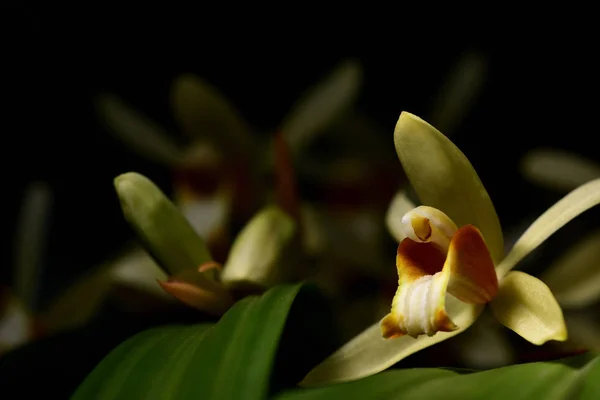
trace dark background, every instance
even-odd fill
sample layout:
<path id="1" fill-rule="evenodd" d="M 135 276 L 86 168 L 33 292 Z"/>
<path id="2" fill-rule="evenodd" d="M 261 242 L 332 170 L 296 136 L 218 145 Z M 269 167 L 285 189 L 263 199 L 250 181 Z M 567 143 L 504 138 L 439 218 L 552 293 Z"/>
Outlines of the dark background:
<path id="1" fill-rule="evenodd" d="M 571 150 L 597 160 L 595 95 L 597 82 L 592 48 L 582 41 L 564 37 L 560 41 L 540 33 L 502 42 L 486 42 L 474 32 L 470 41 L 460 40 L 442 32 L 427 38 L 423 31 L 390 32 L 372 38 L 364 25 L 318 31 L 307 22 L 295 27 L 254 20 L 241 25 L 226 18 L 214 26 L 205 26 L 212 14 L 186 10 L 173 14 L 126 14 L 109 8 L 81 14 L 15 9 L 2 15 L 3 65 L 3 193 L 8 202 L 2 227 L 7 239 L 3 241 L 1 283 L 9 283 L 15 220 L 25 184 L 34 180 L 44 180 L 52 186 L 55 206 L 46 260 L 43 292 L 48 299 L 83 271 L 112 255 L 132 234 L 122 217 L 112 185 L 113 176 L 132 169 L 147 175 L 165 189 L 169 189 L 170 172 L 138 156 L 107 134 L 94 112 L 90 96 L 105 90 L 113 92 L 161 125 L 175 131 L 168 104 L 168 90 L 174 77 L 183 72 L 194 72 L 220 89 L 252 126 L 263 132 L 275 130 L 285 113 L 302 92 L 348 55 L 359 59 L 364 67 L 364 85 L 357 105 L 389 133 L 390 144 L 396 119 L 402 109 L 425 116 L 443 79 L 463 52 L 477 50 L 488 60 L 488 76 L 481 96 L 452 138 L 472 162 L 491 195 L 504 227 L 514 226 L 525 217 L 544 210 L 562 195 L 528 185 L 518 176 L 517 161 L 526 151 L 537 146 L 549 146 Z"/>

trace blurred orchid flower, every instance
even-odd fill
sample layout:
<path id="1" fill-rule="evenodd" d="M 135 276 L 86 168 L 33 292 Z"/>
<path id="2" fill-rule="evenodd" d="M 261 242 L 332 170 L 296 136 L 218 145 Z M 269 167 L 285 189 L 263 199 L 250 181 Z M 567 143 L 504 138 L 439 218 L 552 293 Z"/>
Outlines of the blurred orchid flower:
<path id="1" fill-rule="evenodd" d="M 296 224 L 293 218 L 276 206 L 268 206 L 254 216 L 238 235 L 223 267 L 213 261 L 204 241 L 198 236 L 186 219 L 160 189 L 144 176 L 132 172 L 118 176 L 115 180 L 115 187 L 119 197 L 125 218 L 134 229 L 148 251 L 153 257 L 169 273 L 169 278 L 158 283 L 164 290 L 187 305 L 219 316 L 232 305 L 235 292 L 239 290 L 260 290 L 286 279 L 281 264 L 295 237 Z"/>
<path id="2" fill-rule="evenodd" d="M 561 309 L 549 288 L 541 281 L 525 273 L 510 270 L 521 260 L 561 227 L 583 212 L 600 203 L 600 178 L 592 181 L 574 190 L 539 217 L 520 238 L 509 253 L 504 257 L 502 230 L 493 205 L 485 189 L 467 158 L 450 140 L 428 123 L 410 113 L 402 112 L 395 129 L 394 140 L 398 156 L 414 189 L 425 206 L 418 207 L 397 221 L 406 236 L 398 247 L 397 262 L 399 285 L 390 314 L 346 344 L 308 374 L 300 384 L 307 386 L 354 380 L 382 371 L 411 354 L 461 333 L 474 323 L 488 301 L 496 319 L 535 345 L 550 340 L 566 340 L 567 333 Z"/>

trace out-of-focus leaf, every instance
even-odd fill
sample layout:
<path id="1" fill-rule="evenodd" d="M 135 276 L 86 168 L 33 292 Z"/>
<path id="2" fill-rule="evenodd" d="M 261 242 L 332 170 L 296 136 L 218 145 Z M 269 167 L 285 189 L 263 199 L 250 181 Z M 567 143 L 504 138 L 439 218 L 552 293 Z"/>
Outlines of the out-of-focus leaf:
<path id="1" fill-rule="evenodd" d="M 46 242 L 47 229 L 52 205 L 52 191 L 46 183 L 40 182 L 34 182 L 28 186 L 24 195 L 21 211 L 17 224 L 14 273 L 14 290 L 16 294 L 29 310 L 35 310 L 37 301 L 36 297 L 41 276 Z"/>
<path id="2" fill-rule="evenodd" d="M 144 176 L 134 172 L 130 172 L 115 177 L 114 184 L 120 200 L 124 216 L 136 232 L 146 248 L 166 270 L 173 274 L 185 269 L 197 267 L 211 260 L 210 254 L 204 242 L 177 208 L 155 184 Z"/>
<path id="3" fill-rule="evenodd" d="M 460 400 L 496 399 L 500 400 L 539 399 L 551 400 L 596 399 L 599 393 L 600 359 L 591 353 L 555 362 L 543 362 L 517 365 L 479 372 L 460 374 L 449 370 L 439 369 L 404 369 L 387 371 L 358 381 L 310 389 L 297 389 L 281 393 L 276 398 L 277 400 L 348 399 L 396 399 L 425 400 L 433 399 Z"/>
<path id="4" fill-rule="evenodd" d="M 111 94 L 105 94 L 98 95 L 96 99 L 96 104 L 98 111 L 109 127 L 109 131 L 125 144 L 129 146 L 141 155 L 148 157 L 150 159 L 170 167 L 178 165 L 182 158 L 183 152 L 172 138 L 161 128 L 148 119 L 131 108 L 119 98 Z"/>
<path id="5" fill-rule="evenodd" d="M 275 287 L 259 297 L 249 297 L 237 303 L 223 317 L 216 325 L 173 326 L 157 328 L 141 333 L 126 341 L 110 353 L 83 382 L 71 399 L 143 398 L 148 399 L 261 399 L 266 398 L 270 387 L 270 378 L 281 336 L 291 307 L 296 297 L 302 289 L 302 285 Z"/>

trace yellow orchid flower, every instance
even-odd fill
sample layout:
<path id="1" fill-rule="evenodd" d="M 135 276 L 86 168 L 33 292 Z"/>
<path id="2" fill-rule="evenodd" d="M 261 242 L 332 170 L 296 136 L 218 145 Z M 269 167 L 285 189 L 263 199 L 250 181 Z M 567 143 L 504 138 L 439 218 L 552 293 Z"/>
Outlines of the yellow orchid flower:
<path id="1" fill-rule="evenodd" d="M 392 312 L 347 343 L 310 372 L 300 384 L 306 386 L 354 380 L 374 374 L 388 368 L 409 355 L 461 333 L 474 323 L 483 310 L 485 303 L 489 303 L 496 318 L 504 325 L 534 344 L 541 344 L 549 340 L 566 340 L 567 334 L 561 309 L 548 287 L 541 281 L 525 273 L 510 270 L 521 260 L 561 227 L 586 210 L 600 203 L 600 178 L 592 181 L 574 190 L 539 217 L 523 234 L 508 254 L 504 256 L 502 230 L 491 199 L 467 158 L 448 138 L 419 117 L 403 111 L 400 116 L 394 132 L 395 146 L 402 165 L 416 193 L 424 206 L 411 211 L 400 221 L 407 236 L 398 247 L 399 288 L 392 306 Z"/>

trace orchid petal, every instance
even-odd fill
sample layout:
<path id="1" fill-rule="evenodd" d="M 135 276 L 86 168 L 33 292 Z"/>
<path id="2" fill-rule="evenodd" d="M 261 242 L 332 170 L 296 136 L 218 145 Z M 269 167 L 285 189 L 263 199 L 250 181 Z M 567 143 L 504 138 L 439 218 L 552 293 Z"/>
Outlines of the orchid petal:
<path id="1" fill-rule="evenodd" d="M 565 341 L 567 337 L 567 330 L 561 308 L 548 287 L 540 280 L 528 274 L 518 271 L 512 271 L 503 278 L 497 295 L 490 304 L 494 314 L 501 323 L 533 344 L 540 345 L 550 340 Z"/>
<path id="2" fill-rule="evenodd" d="M 600 178 L 587 183 L 572 191 L 541 215 L 523 234 L 517 241 L 512 249 L 496 269 L 499 277 L 503 276 L 509 271 L 521 260 L 555 232 L 576 217 L 585 211 L 599 204 L 600 204 Z"/>
<path id="3" fill-rule="evenodd" d="M 487 70 L 486 60 L 480 54 L 474 53 L 468 53 L 461 57 L 446 79 L 436 100 L 429 121 L 448 136 L 455 131 L 457 125 L 461 122 L 479 94 L 485 81 Z"/>
<path id="4" fill-rule="evenodd" d="M 254 144 L 245 123 L 239 115 L 237 111 L 216 88 L 194 75 L 184 74 L 176 78 L 172 86 L 171 101 L 174 115 L 184 132 L 194 140 L 209 138 L 219 144 L 220 149 L 231 151 L 235 154 L 244 154 L 250 152 Z"/>
<path id="5" fill-rule="evenodd" d="M 350 109 L 357 97 L 362 78 L 361 66 L 355 60 L 347 60 L 342 63 L 326 78 L 316 86 L 307 92 L 295 105 L 284 121 L 281 130 L 295 158 L 314 140 L 315 136 L 327 129 L 343 116 Z"/>
<path id="6" fill-rule="evenodd" d="M 578 308 L 587 306 L 600 299 L 600 231 L 596 231 L 595 233 L 578 243 L 550 267 L 540 278 L 548 285 L 563 308 Z"/>
<path id="7" fill-rule="evenodd" d="M 133 172 L 120 175 L 114 179 L 114 185 L 118 194 L 124 216 L 136 232 L 148 250 L 159 263 L 172 274 L 182 270 L 196 266 L 211 260 L 211 256 L 204 242 L 196 233 L 190 224 L 175 206 L 155 184 L 144 176 Z"/>
<path id="8" fill-rule="evenodd" d="M 472 224 L 481 231 L 489 248 L 495 262 L 499 262 L 503 255 L 503 238 L 499 220 L 491 200 L 473 167 L 465 156 L 449 139 L 428 123 L 416 116 L 402 111 L 395 128 L 394 139 L 397 153 L 406 173 L 422 204 L 442 210 L 459 226 Z"/>
<path id="9" fill-rule="evenodd" d="M 531 151 L 524 156 L 521 162 L 520 169 L 525 178 L 539 185 L 553 189 L 569 191 L 596 178 L 600 177 L 600 165 L 579 155 L 556 149 L 539 148 Z"/>
<path id="10" fill-rule="evenodd" d="M 286 274 L 281 265 L 286 251 L 292 242 L 296 231 L 296 224 L 291 217 L 276 206 L 270 206 L 257 213 L 236 237 L 221 275 L 221 279 L 225 286 L 232 288 L 241 287 L 253 287 L 266 288 L 284 279 Z"/>
<path id="11" fill-rule="evenodd" d="M 416 207 L 416 206 L 408 197 L 404 190 L 399 190 L 395 195 L 390 204 L 386 216 L 386 225 L 389 231 L 399 244 L 405 237 L 406 237 L 401 229 L 401 225 L 402 217 L 408 212 Z"/>
<path id="12" fill-rule="evenodd" d="M 111 94 L 102 94 L 96 97 L 96 104 L 98 111 L 109 127 L 109 131 L 125 144 L 131 147 L 133 150 L 146 157 L 169 167 L 174 167 L 180 162 L 183 152 L 182 150 L 168 133 L 147 118 L 131 108 L 127 104 L 117 97 Z"/>
<path id="13" fill-rule="evenodd" d="M 477 318 L 483 309 L 482 305 L 467 305 L 449 295 L 446 301 L 447 313 L 459 328 L 451 332 L 439 332 L 432 336 L 422 335 L 415 339 L 408 335 L 393 339 L 382 339 L 379 323 L 373 325 L 351 340 L 307 374 L 300 384 L 302 386 L 316 386 L 334 383 L 352 381 L 383 371 L 412 354 L 457 335 L 467 329 Z"/>

